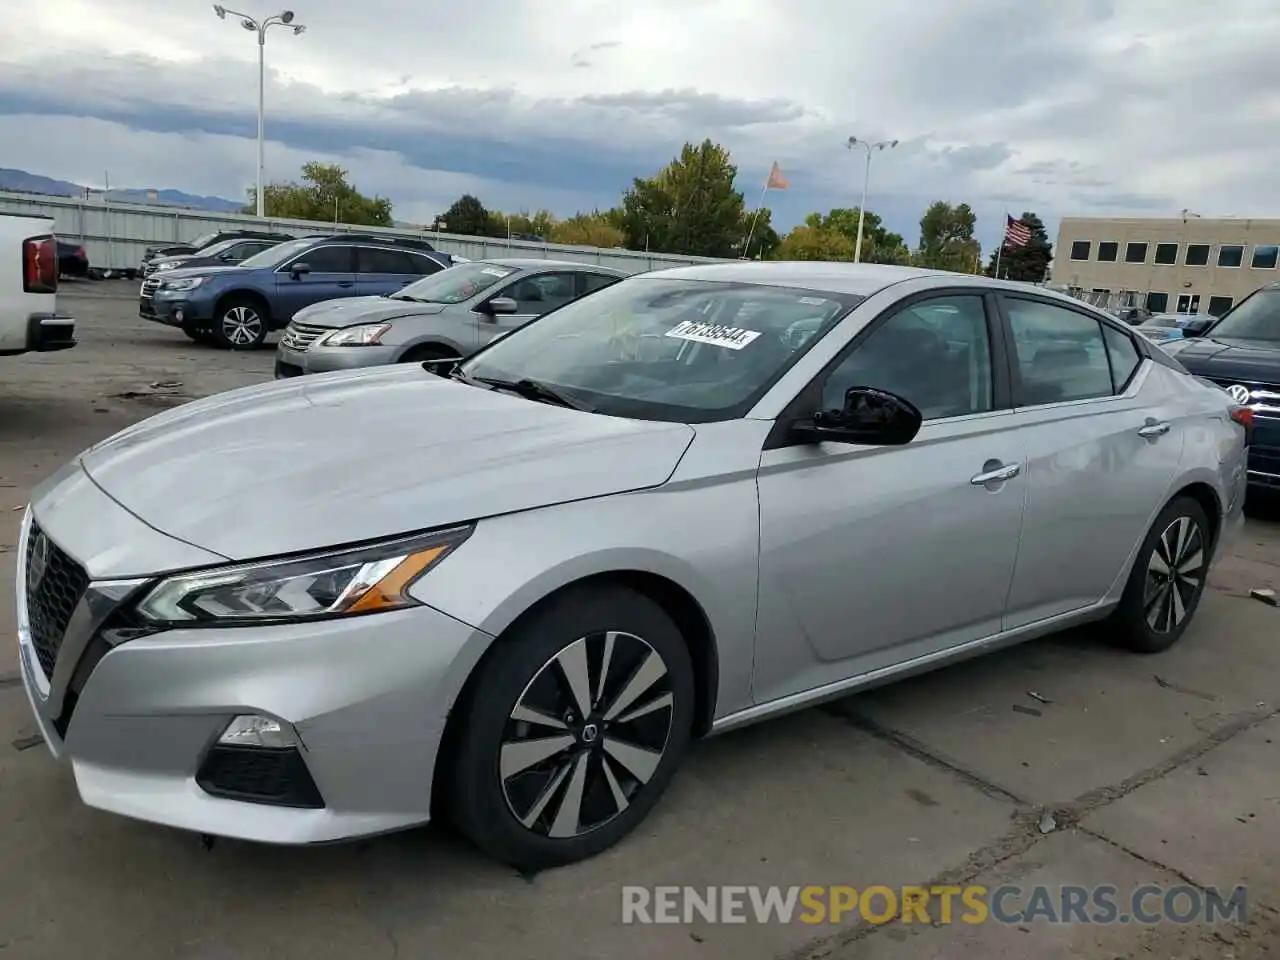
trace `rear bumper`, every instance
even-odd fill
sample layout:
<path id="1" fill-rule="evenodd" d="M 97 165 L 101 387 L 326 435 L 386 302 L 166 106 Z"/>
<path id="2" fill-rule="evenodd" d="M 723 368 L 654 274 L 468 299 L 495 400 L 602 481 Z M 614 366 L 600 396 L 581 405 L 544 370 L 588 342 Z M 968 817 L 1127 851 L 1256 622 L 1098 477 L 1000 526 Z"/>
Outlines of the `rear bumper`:
<path id="1" fill-rule="evenodd" d="M 19 354 L 27 352 L 51 352 L 73 348 L 76 344 L 75 329 L 76 321 L 73 317 L 52 313 L 36 313 L 29 315 L 27 323 L 26 348 L 19 350 L 0 351 L 7 354 Z"/>

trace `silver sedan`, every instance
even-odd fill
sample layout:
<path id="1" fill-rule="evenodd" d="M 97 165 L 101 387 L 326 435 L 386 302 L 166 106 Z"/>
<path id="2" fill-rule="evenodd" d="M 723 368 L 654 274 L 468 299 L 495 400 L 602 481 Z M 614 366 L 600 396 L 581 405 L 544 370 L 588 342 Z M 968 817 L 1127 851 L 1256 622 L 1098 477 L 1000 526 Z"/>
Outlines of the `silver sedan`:
<path id="1" fill-rule="evenodd" d="M 276 378 L 410 362 L 469 356 L 484 345 L 569 302 L 622 279 L 627 274 L 612 268 L 586 263 L 523 258 L 504 258 L 466 262 L 419 280 L 390 295 L 324 301 L 298 311 L 280 339 L 275 366 Z"/>
<path id="2" fill-rule="evenodd" d="M 615 844 L 651 811 L 695 739 L 1043 634 L 1096 620 L 1120 646 L 1150 654 L 1177 642 L 1198 606 L 1211 560 L 1241 524 L 1250 414 L 1113 318 L 1061 295 L 984 278 L 865 264 L 723 263 L 630 277 L 531 323 L 458 364 L 320 375 L 233 391 L 159 414 L 86 451 L 35 491 L 19 540 L 17 596 L 22 675 L 49 750 L 70 763 L 81 798 L 93 807 L 194 831 L 283 844 L 327 841 L 404 828 L 444 815 L 490 854 L 527 870 L 582 859 Z"/>

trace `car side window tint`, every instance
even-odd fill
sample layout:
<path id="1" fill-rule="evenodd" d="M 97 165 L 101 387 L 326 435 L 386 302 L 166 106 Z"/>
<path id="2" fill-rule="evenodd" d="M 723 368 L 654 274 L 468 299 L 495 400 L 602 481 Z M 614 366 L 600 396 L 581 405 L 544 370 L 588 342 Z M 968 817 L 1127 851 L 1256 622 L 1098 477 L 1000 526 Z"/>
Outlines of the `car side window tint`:
<path id="1" fill-rule="evenodd" d="M 616 282 L 619 278 L 608 275 L 588 273 L 584 273 L 580 275 L 582 283 L 582 296 L 611 285 Z"/>
<path id="2" fill-rule="evenodd" d="M 1141 363 L 1142 357 L 1131 337 L 1126 334 L 1107 325 L 1103 325 L 1104 337 L 1110 361 L 1114 392 L 1118 394 L 1125 390 Z"/>
<path id="3" fill-rule="evenodd" d="M 446 268 L 440 262 L 430 257 L 412 253 L 408 255 L 412 268 L 412 273 L 422 276 L 432 275 Z"/>
<path id="4" fill-rule="evenodd" d="M 1012 331 L 1016 358 L 1021 381 L 1021 405 L 1033 405 L 1105 397 L 1113 393 L 1110 364 L 1100 321 L 1083 313 L 1044 302 L 1006 297 L 1005 302 Z"/>
<path id="5" fill-rule="evenodd" d="M 416 273 L 412 268 L 407 254 L 400 251 L 365 247 L 356 247 L 357 272 L 364 274 L 387 274 L 408 275 Z"/>
<path id="6" fill-rule="evenodd" d="M 519 314 L 542 315 L 574 299 L 575 274 L 548 273 L 525 278 L 512 285 L 505 294 L 517 302 Z"/>
<path id="7" fill-rule="evenodd" d="M 325 246 L 306 251 L 296 258 L 294 262 L 308 264 L 312 273 L 352 273 L 353 269 L 351 254 L 353 248 L 337 246 Z"/>
<path id="8" fill-rule="evenodd" d="M 857 385 L 885 390 L 912 402 L 927 420 L 985 412 L 993 408 L 991 351 L 983 296 L 965 294 L 918 301 L 893 313 L 861 342 L 828 375 L 823 387 L 823 409 L 842 409 L 846 390 Z"/>

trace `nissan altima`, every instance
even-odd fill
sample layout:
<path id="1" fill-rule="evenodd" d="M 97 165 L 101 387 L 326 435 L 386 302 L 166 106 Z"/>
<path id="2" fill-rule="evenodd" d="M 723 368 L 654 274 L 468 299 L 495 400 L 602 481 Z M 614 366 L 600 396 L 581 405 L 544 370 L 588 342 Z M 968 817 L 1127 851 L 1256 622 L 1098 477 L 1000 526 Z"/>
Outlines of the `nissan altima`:
<path id="1" fill-rule="evenodd" d="M 741 262 L 694 266 L 627 278 L 532 322 L 465 359 L 279 381 L 210 397 L 152 417 L 87 450 L 34 491 L 21 528 L 16 592 L 22 677 L 49 751 L 69 762 L 82 801 L 97 808 L 211 835 L 278 843 L 334 841 L 448 818 L 488 853 L 526 870 L 579 860 L 615 844 L 653 809 L 693 740 L 1049 632 L 1095 620 L 1118 645 L 1149 654 L 1177 642 L 1197 610 L 1212 558 L 1240 525 L 1251 414 L 1110 316 L 1049 291 L 977 277 L 874 265 Z"/>

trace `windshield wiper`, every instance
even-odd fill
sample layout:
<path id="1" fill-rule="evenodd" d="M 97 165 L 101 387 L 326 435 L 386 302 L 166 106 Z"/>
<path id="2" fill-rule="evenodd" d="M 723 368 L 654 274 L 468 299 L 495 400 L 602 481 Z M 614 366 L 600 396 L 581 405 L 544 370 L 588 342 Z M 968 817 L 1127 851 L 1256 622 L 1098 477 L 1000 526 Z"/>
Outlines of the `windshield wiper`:
<path id="1" fill-rule="evenodd" d="M 511 381 L 498 378 L 477 377 L 470 379 L 487 385 L 495 389 L 506 390 L 528 399 L 552 404 L 580 411 L 593 412 L 592 407 L 578 400 L 569 397 L 544 383 L 527 378 Z"/>

